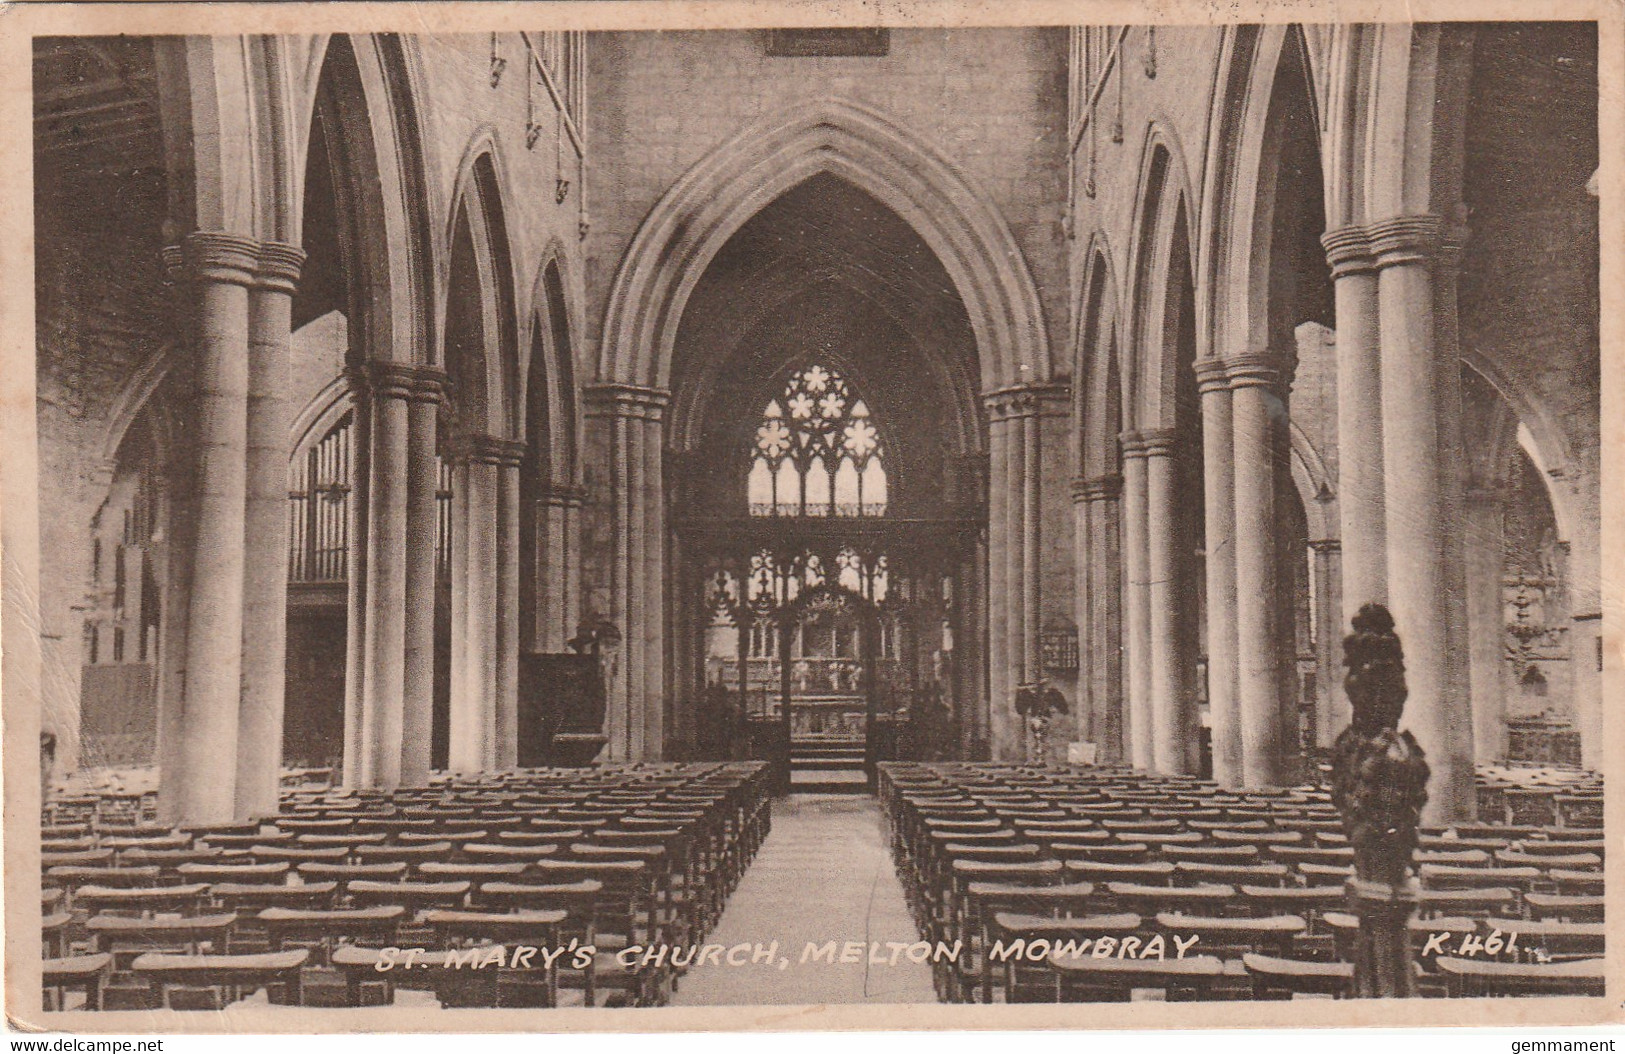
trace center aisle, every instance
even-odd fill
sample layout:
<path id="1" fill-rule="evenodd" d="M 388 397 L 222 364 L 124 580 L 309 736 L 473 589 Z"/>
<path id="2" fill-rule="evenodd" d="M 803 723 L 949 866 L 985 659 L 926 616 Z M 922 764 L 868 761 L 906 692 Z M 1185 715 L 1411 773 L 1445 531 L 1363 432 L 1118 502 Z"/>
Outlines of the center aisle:
<path id="1" fill-rule="evenodd" d="M 778 944 L 776 957 L 788 964 L 751 964 L 745 952 L 736 954 L 746 965 L 695 966 L 682 978 L 672 1006 L 780 1004 L 935 1003 L 930 966 L 891 953 L 888 942 L 904 945 L 919 941 L 885 842 L 878 803 L 869 796 L 793 795 L 773 803 L 772 830 L 705 943 L 725 946 Z M 833 962 L 817 958 L 802 962 L 808 943 L 822 949 L 834 941 Z M 847 941 L 865 945 L 858 962 L 840 962 Z M 870 963 L 869 945 L 879 944 L 874 957 L 886 961 Z"/>

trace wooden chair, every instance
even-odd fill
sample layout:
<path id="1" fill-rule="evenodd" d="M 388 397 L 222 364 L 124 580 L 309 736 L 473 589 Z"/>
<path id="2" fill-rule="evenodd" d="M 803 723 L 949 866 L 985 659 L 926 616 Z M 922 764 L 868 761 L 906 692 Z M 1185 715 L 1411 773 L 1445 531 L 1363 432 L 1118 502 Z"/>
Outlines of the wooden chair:
<path id="1" fill-rule="evenodd" d="M 110 953 L 100 952 L 82 955 L 45 959 L 42 963 L 42 986 L 45 996 L 45 1005 L 48 1009 L 65 1010 L 65 992 L 77 989 L 84 994 L 83 1010 L 101 1010 L 104 990 L 111 975 L 113 958 Z"/>
<path id="2" fill-rule="evenodd" d="M 173 886 L 132 888 L 128 889 L 91 885 L 78 887 L 74 895 L 75 905 L 90 911 L 110 911 L 139 914 L 150 914 L 162 911 L 175 911 L 185 914 L 196 914 L 209 891 L 210 886 L 201 882 Z"/>
<path id="3" fill-rule="evenodd" d="M 1161 989 L 1168 1001 L 1204 1000 L 1225 975 L 1225 964 L 1217 957 L 1201 955 L 1181 959 L 1147 960 L 1084 957 L 1075 959 L 1051 954 L 1050 965 L 1058 974 L 1059 999 L 1064 1002 L 1129 1001 L 1136 989 Z"/>
<path id="4" fill-rule="evenodd" d="M 441 948 L 446 950 L 471 943 L 498 942 L 514 948 L 517 959 L 520 948 L 549 949 L 566 947 L 559 934 L 569 914 L 562 910 L 530 910 L 508 913 L 433 910 L 420 915 L 418 922 L 432 929 Z M 527 1004 L 553 1008 L 559 1005 L 558 957 L 548 960 L 533 952 L 534 958 L 527 956 L 525 966 L 510 962 L 511 972 L 540 991 L 541 1000 Z"/>
<path id="5" fill-rule="evenodd" d="M 1419 866 L 1419 874 L 1424 887 L 1431 889 L 1463 889 L 1508 887 L 1527 892 L 1532 884 L 1542 877 L 1541 869 L 1534 867 L 1469 867 L 1424 863 Z"/>
<path id="6" fill-rule="evenodd" d="M 1249 953 L 1242 955 L 1241 963 L 1251 981 L 1253 997 L 1258 1000 L 1289 999 L 1298 994 L 1348 998 L 1352 994 L 1354 965 L 1348 962 L 1317 962 Z"/>
<path id="7" fill-rule="evenodd" d="M 1558 893 L 1562 895 L 1601 895 L 1604 891 L 1604 877 L 1601 872 L 1581 871 L 1554 867 L 1546 872 L 1546 878 L 1555 885 Z"/>
<path id="8" fill-rule="evenodd" d="M 1418 895 L 1418 911 L 1421 916 L 1426 917 L 1439 915 L 1483 917 L 1512 909 L 1519 899 L 1517 892 L 1507 887 L 1488 887 L 1484 888 L 1439 889 L 1422 888 Z"/>
<path id="9" fill-rule="evenodd" d="M 124 967 L 136 956 L 151 952 L 194 954 L 202 952 L 205 943 L 216 952 L 225 950 L 232 928 L 237 921 L 237 915 L 228 912 L 184 917 L 136 918 L 112 915 L 98 915 L 87 920 L 85 927 L 95 951 L 113 953 L 116 967 Z"/>
<path id="10" fill-rule="evenodd" d="M 1347 894 L 1342 885 L 1307 886 L 1303 887 L 1274 887 L 1246 884 L 1239 887 L 1242 902 L 1256 914 L 1302 914 L 1308 912 L 1318 914 L 1341 907 L 1346 902 Z"/>
<path id="11" fill-rule="evenodd" d="M 1065 870 L 1069 879 L 1099 883 L 1111 881 L 1122 881 L 1156 885 L 1171 885 L 1176 866 L 1172 862 L 1164 860 L 1133 864 L 1102 862 L 1080 859 L 1067 859 Z"/>
<path id="12" fill-rule="evenodd" d="M 1252 845 L 1164 845 L 1161 849 L 1161 858 L 1178 863 L 1182 861 L 1202 863 L 1249 864 L 1258 861 L 1259 847 Z"/>
<path id="13" fill-rule="evenodd" d="M 1498 850 L 1495 855 L 1496 862 L 1509 866 L 1531 866 L 1539 868 L 1556 868 L 1586 870 L 1601 867 L 1604 858 L 1598 853 L 1586 851 L 1563 853 L 1540 853 L 1530 852 L 1525 849 L 1509 849 Z"/>
<path id="14" fill-rule="evenodd" d="M 41 921 L 42 954 L 47 958 L 62 958 L 68 953 L 68 935 L 73 916 L 68 912 L 58 912 L 51 914 L 44 914 Z"/>
<path id="15" fill-rule="evenodd" d="M 499 999 L 499 969 L 478 965 L 487 955 L 506 963 L 509 950 L 500 946 L 472 949 L 426 951 L 412 956 L 410 969 L 406 965 L 408 958 L 399 952 L 386 961 L 384 950 L 342 944 L 332 952 L 330 963 L 345 978 L 346 1006 L 361 1007 L 363 986 L 369 984 L 382 985 L 384 1005 L 393 1004 L 396 987 L 430 990 L 445 1005 L 472 1007 L 496 1007 Z M 388 969 L 379 969 L 386 962 L 390 964 Z"/>
<path id="16" fill-rule="evenodd" d="M 445 839 L 432 842 L 404 845 L 363 845 L 355 847 L 354 854 L 356 861 L 363 864 L 386 863 L 405 863 L 410 866 L 431 861 L 449 859 L 453 853 L 453 844 Z"/>
<path id="17" fill-rule="evenodd" d="M 979 956 L 984 980 L 984 1002 L 991 1002 L 990 987 L 994 975 L 1002 977 L 1001 987 L 1004 1002 L 1054 1002 L 1059 1000 L 1058 979 L 1047 958 L 1034 965 L 1026 949 L 1036 941 L 1044 941 L 1047 948 L 1064 947 L 1067 951 L 1051 951 L 1053 955 L 1064 955 L 1074 959 L 1087 952 L 1097 938 L 1104 936 L 1119 938 L 1132 934 L 1141 927 L 1141 917 L 1130 912 L 1105 915 L 1059 916 L 996 911 L 987 922 L 986 939 Z"/>
<path id="18" fill-rule="evenodd" d="M 1515 963 L 1476 958 L 1440 957 L 1435 966 L 1446 979 L 1448 996 L 1454 997 L 1565 995 L 1600 996 L 1605 995 L 1605 959 L 1584 959 L 1546 964 Z"/>
<path id="19" fill-rule="evenodd" d="M 1196 936 L 1200 940 L 1195 950 L 1229 959 L 1249 951 L 1285 956 L 1290 952 L 1294 939 L 1308 930 L 1307 921 L 1300 915 L 1278 915 L 1255 918 L 1200 916 L 1171 912 L 1162 912 L 1155 915 L 1156 926 L 1171 936 Z"/>
<path id="20" fill-rule="evenodd" d="M 1605 931 L 1603 922 L 1573 922 L 1549 920 L 1515 919 L 1493 917 L 1479 921 L 1485 937 L 1498 930 L 1503 938 L 1516 933 L 1518 951 L 1539 961 L 1596 958 L 1603 957 L 1605 948 Z"/>
<path id="21" fill-rule="evenodd" d="M 1539 920 L 1550 919 L 1573 921 L 1599 922 L 1603 920 L 1605 901 L 1602 895 L 1572 895 L 1529 893 L 1522 898 L 1531 918 Z"/>
<path id="22" fill-rule="evenodd" d="M 1202 884 L 1187 886 L 1166 887 L 1109 880 L 1105 885 L 1106 892 L 1110 894 L 1111 900 L 1123 910 L 1151 917 L 1162 911 L 1175 911 L 1206 915 L 1218 915 L 1236 896 L 1236 887 L 1226 884 Z"/>
<path id="23" fill-rule="evenodd" d="M 1175 864 L 1175 884 L 1197 884 L 1205 882 L 1240 883 L 1285 885 L 1289 872 L 1287 865 L 1278 863 L 1241 864 L 1180 861 Z"/>
<path id="24" fill-rule="evenodd" d="M 45 871 L 45 878 L 69 889 L 86 884 L 112 888 L 129 888 L 157 886 L 161 871 L 157 866 L 135 867 L 87 867 L 75 865 L 57 865 Z"/>
<path id="25" fill-rule="evenodd" d="M 435 882 L 452 881 L 464 879 L 474 882 L 519 879 L 526 871 L 529 862 L 522 860 L 502 862 L 485 861 L 475 862 L 424 861 L 414 868 L 415 875 L 424 881 Z"/>
<path id="26" fill-rule="evenodd" d="M 176 985 L 207 987 L 220 990 L 222 1006 L 234 1001 L 246 991 L 269 987 L 271 1002 L 290 1005 L 302 1004 L 301 970 L 309 957 L 306 949 L 258 955 L 173 955 L 150 953 L 136 957 L 131 969 L 149 985 L 155 1010 L 168 1007 L 167 990 Z"/>
<path id="27" fill-rule="evenodd" d="M 404 862 L 371 863 L 367 864 L 340 864 L 321 862 L 300 863 L 296 870 L 302 881 L 310 882 L 338 882 L 341 891 L 352 881 L 398 882 L 405 879 L 408 871 L 408 865 Z"/>
<path id="28" fill-rule="evenodd" d="M 183 880 L 210 883 L 220 882 L 246 884 L 279 884 L 286 881 L 291 866 L 285 861 L 257 864 L 204 864 L 188 863 L 179 865 L 177 872 Z"/>
<path id="29" fill-rule="evenodd" d="M 272 907 L 288 907 L 309 908 L 326 906 L 337 894 L 337 883 L 333 881 L 307 882 L 301 884 L 279 885 L 231 883 L 215 883 L 210 888 L 210 899 L 221 906 L 236 911 L 239 915 L 256 913 L 260 910 Z"/>
<path id="30" fill-rule="evenodd" d="M 281 952 L 286 942 L 310 942 L 326 951 L 334 939 L 352 942 L 394 944 L 400 924 L 407 916 L 407 909 L 398 903 L 351 909 L 310 909 L 268 908 L 259 912 L 257 919 L 266 932 L 269 951 Z"/>

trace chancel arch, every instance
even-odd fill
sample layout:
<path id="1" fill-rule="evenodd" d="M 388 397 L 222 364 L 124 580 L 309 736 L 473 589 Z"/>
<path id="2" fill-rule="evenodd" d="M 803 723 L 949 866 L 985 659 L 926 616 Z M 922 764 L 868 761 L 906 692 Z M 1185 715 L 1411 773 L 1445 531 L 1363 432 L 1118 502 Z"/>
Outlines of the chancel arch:
<path id="1" fill-rule="evenodd" d="M 676 343 L 678 387 L 674 398 L 677 580 L 677 710 L 671 735 L 690 751 L 716 752 L 720 730 L 732 727 L 788 763 L 821 740 L 871 762 L 894 754 L 909 713 L 925 714 L 939 750 L 957 754 L 986 727 L 969 601 L 977 593 L 980 420 L 975 408 L 976 340 L 949 277 L 919 235 L 897 214 L 853 183 L 822 173 L 790 189 L 740 228 L 696 284 Z M 827 583 L 878 605 L 871 632 L 866 621 L 828 613 L 804 619 L 787 591 Z M 731 607 L 715 602 L 718 581 L 745 590 Z M 719 610 L 737 642 L 715 632 Z"/>

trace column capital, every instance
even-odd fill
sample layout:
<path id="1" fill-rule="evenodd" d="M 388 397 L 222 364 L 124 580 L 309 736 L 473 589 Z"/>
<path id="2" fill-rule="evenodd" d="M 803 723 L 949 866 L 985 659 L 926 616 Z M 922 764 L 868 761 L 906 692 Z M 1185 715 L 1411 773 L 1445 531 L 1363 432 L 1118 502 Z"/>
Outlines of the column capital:
<path id="1" fill-rule="evenodd" d="M 612 416 L 638 418 L 655 421 L 660 421 L 671 400 L 671 393 L 665 389 L 618 383 L 603 383 L 589 386 L 584 390 L 587 416 Z"/>
<path id="2" fill-rule="evenodd" d="M 1372 252 L 1379 268 L 1414 262 L 1427 262 L 1437 254 L 1441 245 L 1444 228 L 1443 220 L 1439 216 L 1428 214 L 1392 217 L 1369 224 L 1367 230 Z"/>
<path id="3" fill-rule="evenodd" d="M 1203 394 L 1214 391 L 1229 390 L 1230 380 L 1227 361 L 1217 356 L 1198 359 L 1193 366 L 1199 392 Z"/>
<path id="4" fill-rule="evenodd" d="M 535 493 L 538 503 L 551 507 L 578 508 L 585 503 L 587 495 L 586 487 L 578 485 L 554 482 L 543 482 L 538 485 Z"/>
<path id="5" fill-rule="evenodd" d="M 1033 416 L 1043 413 L 1047 407 L 1058 404 L 1064 406 L 1069 405 L 1071 387 L 1061 382 L 1012 386 L 982 394 L 983 405 L 988 410 L 991 420 Z"/>
<path id="6" fill-rule="evenodd" d="M 1120 474 L 1111 473 L 1097 476 L 1077 479 L 1072 482 L 1072 494 L 1074 503 L 1085 502 L 1089 503 L 1114 500 L 1120 497 L 1124 481 Z"/>
<path id="7" fill-rule="evenodd" d="M 368 392 L 377 398 L 396 398 L 424 402 L 439 402 L 443 399 L 447 377 L 445 371 L 433 365 L 383 360 L 372 360 L 355 373 Z"/>
<path id="8" fill-rule="evenodd" d="M 306 257 L 305 250 L 296 246 L 220 231 L 195 231 L 186 235 L 178 244 L 165 247 L 160 251 L 167 279 L 172 283 L 191 281 L 219 282 L 280 291 L 290 294 L 295 291 Z"/>
<path id="9" fill-rule="evenodd" d="M 1294 371 L 1294 365 L 1290 357 L 1268 352 L 1251 352 L 1229 357 L 1223 362 L 1229 385 L 1232 389 L 1255 387 L 1282 389 L 1290 386 Z"/>
<path id="10" fill-rule="evenodd" d="M 450 446 L 455 460 L 506 467 L 516 467 L 521 464 L 527 451 L 525 443 L 485 434 L 459 436 Z"/>
<path id="11" fill-rule="evenodd" d="M 1350 225 L 1325 232 L 1320 238 L 1334 279 L 1349 274 L 1369 273 L 1376 269 L 1376 261 L 1373 254 L 1369 232 L 1364 225 Z"/>
<path id="12" fill-rule="evenodd" d="M 268 241 L 260 243 L 257 262 L 256 285 L 261 288 L 283 292 L 291 295 L 295 292 L 307 255 L 301 247 L 281 243 Z"/>
<path id="13" fill-rule="evenodd" d="M 1180 442 L 1180 437 L 1177 431 L 1171 428 L 1157 428 L 1159 429 L 1142 430 L 1139 434 L 1139 442 L 1145 457 L 1167 457 L 1173 454 Z"/>
<path id="14" fill-rule="evenodd" d="M 259 268 L 260 243 L 252 238 L 216 231 L 194 231 L 183 238 L 179 244 L 164 247 L 161 252 L 167 279 L 173 283 L 202 281 L 250 286 L 254 284 Z"/>
<path id="15" fill-rule="evenodd" d="M 1121 433 L 1120 439 L 1123 457 L 1166 457 L 1172 455 L 1180 440 L 1177 430 L 1170 428 L 1156 428 Z"/>

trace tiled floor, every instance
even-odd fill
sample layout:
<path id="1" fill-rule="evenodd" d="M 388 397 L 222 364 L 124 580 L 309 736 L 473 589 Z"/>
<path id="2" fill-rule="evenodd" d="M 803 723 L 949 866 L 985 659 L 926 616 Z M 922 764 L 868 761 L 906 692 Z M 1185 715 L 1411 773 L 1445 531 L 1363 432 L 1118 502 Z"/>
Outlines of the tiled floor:
<path id="1" fill-rule="evenodd" d="M 740 944 L 778 946 L 772 963 L 694 967 L 683 978 L 672 1002 L 679 1006 L 779 1004 L 911 1003 L 935 1001 L 929 964 L 910 963 L 905 953 L 894 957 L 886 942 L 908 944 L 918 940 L 884 841 L 878 804 L 867 796 L 795 795 L 774 802 L 771 833 L 729 902 L 718 925 L 706 942 L 732 949 Z M 834 941 L 836 961 L 802 960 L 809 943 L 819 949 Z M 858 961 L 842 963 L 840 953 L 848 941 L 866 946 Z M 747 961 L 749 953 L 741 951 L 734 958 Z"/>

